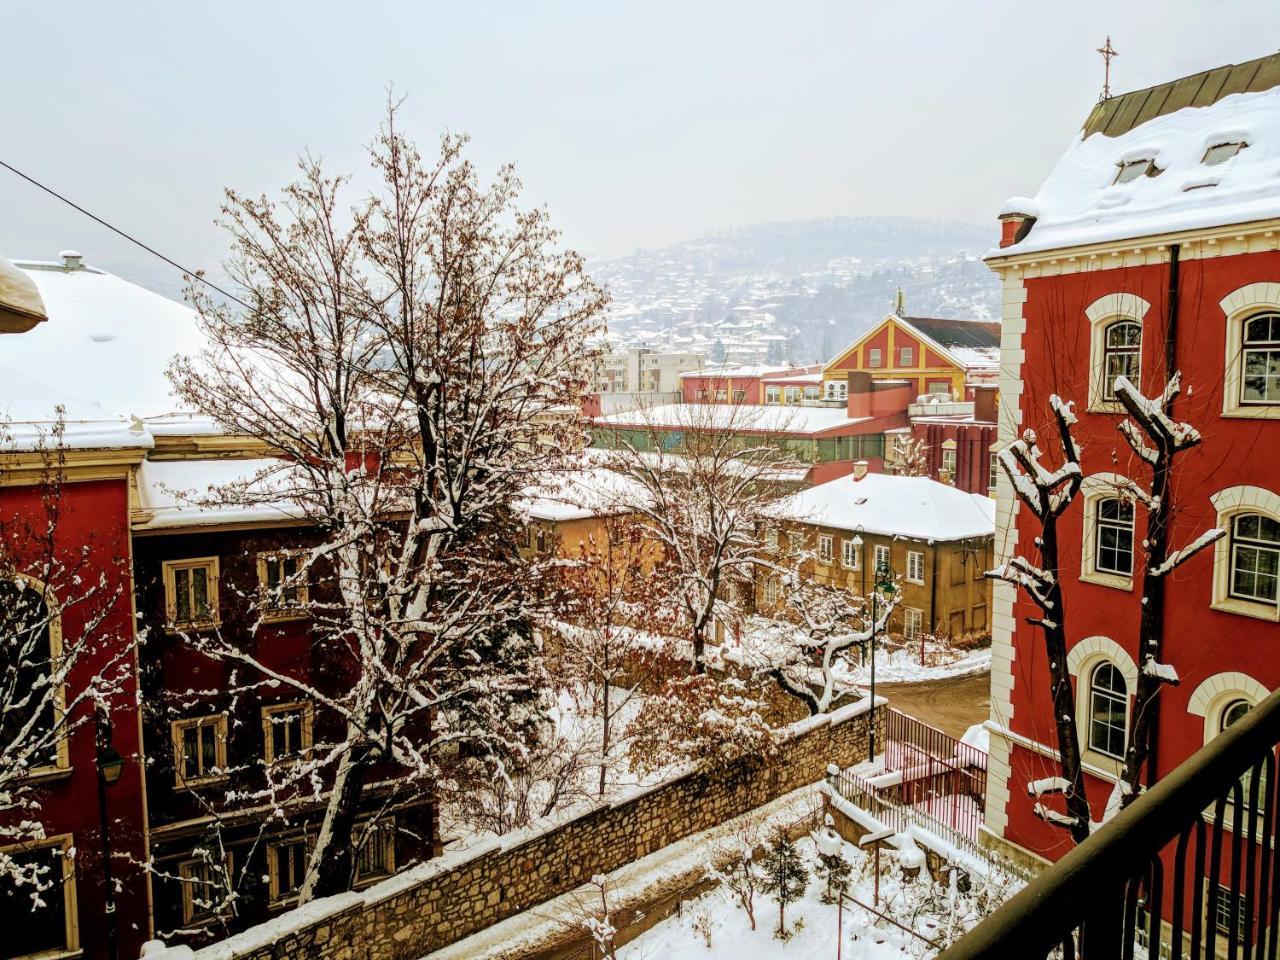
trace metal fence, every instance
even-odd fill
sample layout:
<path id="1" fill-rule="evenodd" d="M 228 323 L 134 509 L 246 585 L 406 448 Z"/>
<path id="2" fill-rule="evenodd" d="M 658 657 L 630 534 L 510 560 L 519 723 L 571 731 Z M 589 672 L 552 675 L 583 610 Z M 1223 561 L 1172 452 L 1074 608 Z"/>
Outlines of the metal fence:
<path id="1" fill-rule="evenodd" d="M 1277 691 L 1122 810 L 942 955 L 942 960 L 974 960 L 997 957 L 1126 960 L 1142 956 L 1197 960 L 1224 956 L 1230 960 L 1275 960 L 1280 948 L 1280 856 L 1276 855 L 1277 818 L 1275 745 L 1280 744 L 1280 695 Z"/>

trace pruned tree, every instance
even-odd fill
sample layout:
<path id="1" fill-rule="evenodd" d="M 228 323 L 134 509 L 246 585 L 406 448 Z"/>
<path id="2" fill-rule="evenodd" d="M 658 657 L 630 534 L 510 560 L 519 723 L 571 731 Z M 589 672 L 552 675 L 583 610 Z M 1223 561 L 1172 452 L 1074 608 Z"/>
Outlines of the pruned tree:
<path id="1" fill-rule="evenodd" d="M 849 884 L 852 873 L 852 864 L 844 857 L 844 840 L 834 828 L 834 820 L 831 814 L 825 814 L 823 826 L 812 832 L 818 859 L 818 874 L 825 884 L 825 890 L 821 898 L 823 903 L 833 903 L 843 895 Z"/>
<path id="2" fill-rule="evenodd" d="M 1082 767 L 1072 683 L 1067 658 L 1067 636 L 1060 568 L 1058 521 L 1079 492 L 1083 477 L 1080 462 L 1080 449 L 1073 438 L 1071 428 L 1077 422 L 1072 405 L 1055 395 L 1049 397 L 1062 459 L 1056 469 L 1045 465 L 1036 432 L 1029 429 L 998 453 L 998 462 L 1012 483 L 1016 497 L 1039 523 L 1039 533 L 1035 540 L 1039 555 L 1036 561 L 1018 554 L 986 574 L 1019 587 L 1040 612 L 1027 621 L 1042 630 L 1050 676 L 1051 694 L 1058 745 L 1060 776 L 1030 784 L 1036 816 L 1069 831 L 1075 843 L 1084 840 L 1089 834 L 1091 817 Z M 1057 793 L 1065 797 L 1065 813 L 1047 806 L 1042 797 Z"/>
<path id="3" fill-rule="evenodd" d="M 868 651 L 873 637 L 885 637 L 888 621 L 899 602 L 900 590 L 894 593 L 892 599 L 876 604 L 874 622 L 870 601 L 845 588 L 816 581 L 812 576 L 812 558 L 801 554 L 788 567 L 773 563 L 760 565 L 767 575 L 779 575 L 781 586 L 780 618 L 745 633 L 742 643 L 744 663 L 773 680 L 784 693 L 802 702 L 812 716 L 830 711 L 839 698 L 855 690 L 848 678 L 855 666 L 849 660 L 854 651 Z"/>
<path id="4" fill-rule="evenodd" d="M 1141 614 L 1139 634 L 1139 675 L 1123 770 L 1117 786 L 1120 792 L 1119 803 L 1108 803 L 1109 810 L 1126 807 L 1139 793 L 1143 769 L 1154 748 L 1153 738 L 1160 690 L 1166 685 L 1178 684 L 1176 667 L 1163 662 L 1165 587 L 1169 573 L 1225 535 L 1226 530 L 1210 528 L 1182 547 L 1172 548 L 1171 539 L 1176 490 L 1174 471 L 1177 457 L 1201 443 L 1201 434 L 1190 424 L 1171 417 L 1172 404 L 1180 391 L 1181 374 L 1175 371 L 1158 397 L 1148 398 L 1123 375 L 1115 380 L 1114 393 L 1130 415 L 1117 426 L 1135 455 L 1151 471 L 1147 489 L 1131 478 L 1120 493 L 1142 505 L 1146 518 L 1141 579 Z"/>
<path id="5" fill-rule="evenodd" d="M 62 865 L 48 856 L 30 856 L 24 846 L 46 839 L 41 784 L 35 774 L 65 764 L 69 740 L 80 728 L 96 725 L 99 739 L 110 730 L 111 715 L 127 692 L 134 647 L 133 631 L 117 632 L 111 621 L 130 621 L 116 606 L 128 603 L 122 585 L 130 574 L 121 561 L 99 562 L 98 555 L 114 555 L 110 546 L 94 539 L 69 542 L 63 531 L 66 473 L 65 411 L 58 407 L 48 427 L 24 428 L 19 438 L 6 422 L 0 421 L 0 485 L 20 467 L 25 491 L 0 513 L 0 884 L 11 897 L 29 894 L 33 905 L 41 905 L 43 892 L 62 880 Z"/>
<path id="6" fill-rule="evenodd" d="M 759 532 L 772 521 L 770 508 L 789 493 L 787 476 L 797 465 L 780 434 L 786 433 L 786 417 L 778 409 L 738 404 L 693 404 L 664 408 L 661 422 L 647 412 L 643 445 L 624 438 L 615 443 L 611 460 L 618 470 L 633 481 L 630 492 L 619 496 L 616 506 L 638 518 L 662 550 L 657 572 L 667 586 L 674 606 L 683 611 L 694 672 L 705 672 L 707 637 L 719 609 L 732 607 L 740 594 L 749 591 L 755 566 L 765 555 Z"/>
<path id="7" fill-rule="evenodd" d="M 707 877 L 722 886 L 747 915 L 751 929 L 756 930 L 755 897 L 761 886 L 762 874 L 754 853 L 761 846 L 765 818 L 757 813 L 749 813 L 738 818 L 729 833 L 711 845 Z"/>
<path id="8" fill-rule="evenodd" d="M 194 285 L 189 291 L 210 346 L 198 357 L 178 358 L 169 372 L 177 394 L 228 432 L 249 437 L 277 459 L 244 481 L 215 489 L 201 504 L 234 508 L 284 504 L 315 531 L 317 539 L 263 599 L 264 611 L 304 583 L 314 587 L 302 611 L 311 618 L 315 653 L 335 682 L 318 684 L 265 664 L 242 637 L 206 630 L 185 630 L 192 646 L 231 665 L 242 690 L 267 684 L 296 693 L 339 722 L 344 735 L 313 749 L 326 801 L 299 902 L 348 888 L 354 875 L 352 840 L 368 774 L 383 764 L 420 790 L 449 777 L 454 756 L 484 763 L 499 777 L 518 767 L 540 735 L 546 707 L 529 601 L 540 564 L 517 557 L 515 503 L 523 490 L 578 451 L 585 437 L 576 416 L 593 366 L 605 295 L 586 275 L 580 256 L 561 249 L 544 210 L 519 207 L 519 182 L 509 166 L 484 185 L 464 155 L 465 137 L 443 136 L 437 158 L 427 162 L 397 127 L 393 105 L 370 151 L 380 188 L 345 214 L 339 212 L 343 181 L 308 159 L 278 204 L 229 192 L 222 212 L 234 251 L 226 269 L 239 288 L 242 306 L 215 301 Z"/>

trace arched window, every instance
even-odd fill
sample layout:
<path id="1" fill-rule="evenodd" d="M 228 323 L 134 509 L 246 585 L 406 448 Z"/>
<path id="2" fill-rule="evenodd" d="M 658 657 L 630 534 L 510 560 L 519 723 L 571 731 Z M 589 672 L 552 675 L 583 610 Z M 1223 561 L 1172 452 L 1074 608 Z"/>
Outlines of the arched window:
<path id="1" fill-rule="evenodd" d="M 1241 399 L 1241 404 L 1280 404 L 1280 312 L 1267 312 L 1248 317 L 1243 321 Z"/>
<path id="2" fill-rule="evenodd" d="M 1132 503 L 1118 498 L 1107 498 L 1096 501 L 1095 544 L 1094 567 L 1099 572 L 1131 577 L 1133 570 L 1134 522 L 1134 509 Z"/>
<path id="3" fill-rule="evenodd" d="M 1248 700 L 1239 699 L 1231 702 L 1225 706 L 1221 713 L 1219 727 L 1220 732 L 1225 730 L 1245 716 L 1254 706 Z"/>
<path id="4" fill-rule="evenodd" d="M 1127 686 L 1119 669 L 1111 662 L 1103 662 L 1094 669 L 1090 677 L 1089 698 L 1089 749 L 1120 760 L 1124 756 L 1126 736 L 1128 699 Z"/>
<path id="5" fill-rule="evenodd" d="M 57 744 L 54 735 L 58 721 L 56 696 L 46 683 L 52 671 L 55 652 L 52 634 L 54 620 L 41 588 L 35 585 L 0 579 L 0 742 L 36 744 L 39 752 L 28 760 L 34 768 L 57 763 Z"/>
<path id="6" fill-rule="evenodd" d="M 1103 360 L 1103 382 L 1100 387 L 1102 400 L 1115 400 L 1114 383 L 1118 377 L 1124 376 L 1136 386 L 1140 383 L 1141 345 L 1142 329 L 1140 324 L 1129 320 L 1122 320 L 1110 324 L 1105 328 L 1103 336 L 1104 355 Z"/>
<path id="7" fill-rule="evenodd" d="M 1280 581 L 1280 522 L 1262 514 L 1244 513 L 1232 518 L 1230 549 L 1229 594 L 1232 598 L 1276 606 Z"/>

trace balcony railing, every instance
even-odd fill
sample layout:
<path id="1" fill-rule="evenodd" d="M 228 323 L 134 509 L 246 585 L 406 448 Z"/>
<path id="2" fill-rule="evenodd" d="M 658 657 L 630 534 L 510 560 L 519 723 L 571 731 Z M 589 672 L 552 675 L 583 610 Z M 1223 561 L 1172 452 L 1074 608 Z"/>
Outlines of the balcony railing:
<path id="1" fill-rule="evenodd" d="M 1274 849 L 1277 809 L 1275 746 L 1280 742 L 1280 691 L 1276 692 L 1172 771 L 940 956 L 942 960 L 1063 957 L 1067 960 L 1129 960 L 1143 956 L 1187 960 L 1276 958 L 1280 942 L 1280 860 Z"/>

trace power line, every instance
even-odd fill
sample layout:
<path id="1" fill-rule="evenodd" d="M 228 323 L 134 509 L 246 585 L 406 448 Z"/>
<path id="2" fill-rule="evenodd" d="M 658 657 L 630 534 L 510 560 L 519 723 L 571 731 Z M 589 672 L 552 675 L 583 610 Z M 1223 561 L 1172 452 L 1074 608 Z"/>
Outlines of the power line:
<path id="1" fill-rule="evenodd" d="M 133 236 L 77 204 L 68 198 L 0 159 L 0 166 L 6 169 L 132 243 L 155 256 L 193 279 L 206 285 L 228 299 L 248 309 L 252 309 L 248 304 L 192 270 L 185 267 Z"/>

